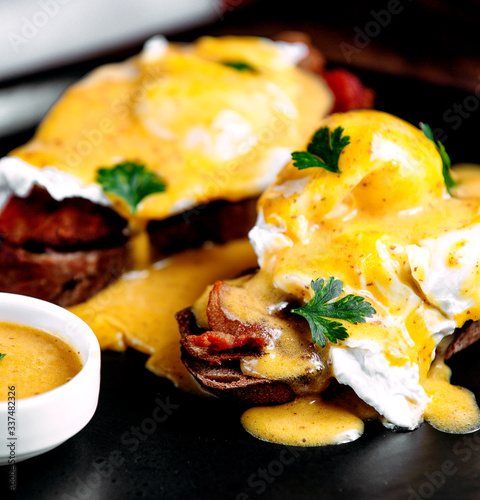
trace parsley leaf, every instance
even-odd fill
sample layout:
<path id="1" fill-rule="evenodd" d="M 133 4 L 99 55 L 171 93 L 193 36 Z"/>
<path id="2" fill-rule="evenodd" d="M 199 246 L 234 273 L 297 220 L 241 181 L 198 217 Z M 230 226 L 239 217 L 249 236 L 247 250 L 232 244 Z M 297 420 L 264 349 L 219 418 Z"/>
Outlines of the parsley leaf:
<path id="1" fill-rule="evenodd" d="M 112 168 L 102 168 L 98 170 L 96 180 L 102 187 L 104 191 L 114 194 L 125 200 L 132 214 L 135 214 L 139 203 L 146 197 L 152 194 L 166 191 L 166 184 L 159 176 L 154 173 L 147 170 L 144 165 L 133 162 L 125 162 L 116 165 Z"/>
<path id="2" fill-rule="evenodd" d="M 353 324 L 361 323 L 365 323 L 365 318 L 373 316 L 376 312 L 369 302 L 362 297 L 351 294 L 345 296 L 333 302 L 329 302 L 343 294 L 343 282 L 330 276 L 327 283 L 321 278 L 311 282 L 311 286 L 315 293 L 313 298 L 306 304 L 300 308 L 292 309 L 291 312 L 302 316 L 308 321 L 312 334 L 312 338 L 314 342 L 322 347 L 325 347 L 327 337 L 331 342 L 335 343 L 339 340 L 343 340 L 348 337 L 348 333 L 345 327 L 339 322 L 328 318 L 342 319 Z"/>
<path id="3" fill-rule="evenodd" d="M 236 61 L 232 60 L 230 61 L 223 61 L 222 63 L 223 65 L 237 70 L 238 71 L 242 71 L 240 72 L 247 71 L 256 72 L 257 70 L 255 67 L 246 62 L 242 61 Z"/>
<path id="4" fill-rule="evenodd" d="M 442 160 L 442 172 L 444 179 L 445 185 L 449 194 L 453 196 L 451 191 L 457 184 L 452 177 L 450 172 L 451 162 L 449 156 L 446 151 L 444 145 L 439 141 L 435 141 L 432 130 L 431 130 L 430 126 L 424 123 L 420 122 L 419 126 L 422 131 L 426 137 L 436 144 L 438 152 Z"/>
<path id="5" fill-rule="evenodd" d="M 6 355 L 6 353 L 0 353 L 0 362 Z"/>
<path id="6" fill-rule="evenodd" d="M 350 136 L 342 136 L 344 129 L 339 126 L 331 133 L 328 127 L 325 126 L 317 130 L 308 146 L 306 152 L 293 152 L 292 157 L 294 161 L 294 166 L 300 169 L 304 169 L 314 167 L 320 167 L 334 173 L 340 173 L 338 165 L 339 158 L 342 151 L 350 142 Z"/>

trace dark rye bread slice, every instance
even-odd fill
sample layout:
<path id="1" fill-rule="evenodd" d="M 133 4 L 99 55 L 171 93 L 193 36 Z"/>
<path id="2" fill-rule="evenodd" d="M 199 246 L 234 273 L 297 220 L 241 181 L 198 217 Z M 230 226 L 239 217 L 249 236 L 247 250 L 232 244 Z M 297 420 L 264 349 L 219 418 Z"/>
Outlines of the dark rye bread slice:
<path id="1" fill-rule="evenodd" d="M 258 356 L 259 352 L 250 346 L 219 352 L 207 348 L 194 345 L 188 341 L 188 335 L 200 335 L 206 331 L 197 326 L 195 317 L 191 308 L 187 308 L 175 314 L 181 335 L 182 353 L 182 361 L 187 369 L 207 391 L 222 398 L 226 398 L 240 404 L 249 406 L 256 405 L 271 405 L 287 403 L 295 398 L 295 394 L 289 385 L 283 382 L 264 379 L 248 376 L 242 373 L 240 367 L 240 359 L 246 356 Z"/>
<path id="2" fill-rule="evenodd" d="M 69 198 L 60 201 L 54 200 L 44 188 L 34 187 L 28 195 L 24 198 L 12 196 L 0 211 L 0 237 L 12 245 L 21 246 L 32 252 L 42 252 L 46 248 L 52 248 L 58 251 L 66 251 L 80 249 L 110 247 L 126 244 L 126 235 L 127 221 L 110 208 L 96 204 L 86 199 L 77 197 Z"/>
<path id="3" fill-rule="evenodd" d="M 480 340 L 480 321 L 473 321 L 475 322 L 468 321 L 463 327 L 456 330 L 453 336 L 452 342 L 449 345 L 446 351 L 445 356 L 446 360 L 458 352 L 466 348 L 472 344 Z"/>
<path id="4" fill-rule="evenodd" d="M 218 243 L 224 243 L 230 240 L 245 237 L 255 223 L 257 215 L 256 209 L 257 197 L 234 202 L 223 200 L 216 200 L 206 204 L 200 205 L 180 214 L 161 220 L 153 220 L 148 223 L 147 228 L 151 243 L 159 256 L 168 255 L 189 248 L 199 247 L 207 241 Z"/>
<path id="5" fill-rule="evenodd" d="M 38 253 L 30 252 L 20 247 L 13 246 L 5 242 L 0 242 L 0 292 L 4 292 L 27 295 L 32 297 L 39 298 L 66 307 L 79 303 L 96 293 L 118 278 L 122 273 L 125 266 L 127 250 L 125 245 L 109 248 L 60 252 L 50 249 Z"/>
<path id="6" fill-rule="evenodd" d="M 26 198 L 12 196 L 0 212 L 0 291 L 26 295 L 45 300 L 66 307 L 82 302 L 105 287 L 120 276 L 126 268 L 128 234 L 126 221 L 110 208 L 98 205 L 82 198 L 69 198 L 60 202 L 53 199 L 45 189 L 35 187 Z"/>

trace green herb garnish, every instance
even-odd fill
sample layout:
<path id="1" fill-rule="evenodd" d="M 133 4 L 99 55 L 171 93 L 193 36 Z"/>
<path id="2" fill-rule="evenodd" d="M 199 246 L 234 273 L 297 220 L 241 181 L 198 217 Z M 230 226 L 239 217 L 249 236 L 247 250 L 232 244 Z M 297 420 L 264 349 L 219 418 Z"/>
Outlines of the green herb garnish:
<path id="1" fill-rule="evenodd" d="M 222 61 L 223 65 L 234 69 L 242 72 L 247 71 L 256 72 L 257 70 L 255 67 L 248 63 L 243 61 L 237 61 L 234 60 L 230 61 Z"/>
<path id="2" fill-rule="evenodd" d="M 446 151 L 444 145 L 439 141 L 435 141 L 432 130 L 430 126 L 424 123 L 420 122 L 419 126 L 422 131 L 426 137 L 432 141 L 437 147 L 438 152 L 442 160 L 442 172 L 446 188 L 449 194 L 453 196 L 451 191 L 457 184 L 452 177 L 450 172 L 451 162 L 449 156 Z"/>
<path id="3" fill-rule="evenodd" d="M 6 353 L 0 353 L 0 362 L 6 355 Z"/>
<path id="4" fill-rule="evenodd" d="M 293 152 L 292 157 L 294 161 L 294 166 L 300 169 L 304 169 L 314 167 L 320 167 L 334 173 L 340 173 L 338 165 L 339 157 L 342 151 L 350 142 L 350 136 L 342 136 L 344 129 L 339 126 L 331 133 L 328 127 L 325 126 L 319 129 L 314 135 L 305 152 Z"/>
<path id="5" fill-rule="evenodd" d="M 125 162 L 116 165 L 112 168 L 102 168 L 98 170 L 96 180 L 102 187 L 104 191 L 114 194 L 125 200 L 132 214 L 136 213 L 138 205 L 144 198 L 152 194 L 166 191 L 166 184 L 159 176 L 154 173 L 147 170 L 144 165 L 133 162 Z"/>
<path id="6" fill-rule="evenodd" d="M 348 337 L 348 333 L 345 327 L 339 322 L 328 318 L 342 319 L 353 324 L 361 323 L 365 323 L 365 318 L 373 316 L 376 312 L 369 302 L 362 297 L 350 294 L 333 302 L 329 302 L 343 294 L 343 282 L 330 276 L 327 283 L 321 278 L 311 282 L 311 286 L 315 293 L 313 298 L 301 308 L 292 309 L 291 312 L 302 316 L 308 321 L 312 334 L 312 338 L 314 342 L 322 347 L 326 346 L 326 337 L 335 344 L 339 340 L 343 340 Z"/>

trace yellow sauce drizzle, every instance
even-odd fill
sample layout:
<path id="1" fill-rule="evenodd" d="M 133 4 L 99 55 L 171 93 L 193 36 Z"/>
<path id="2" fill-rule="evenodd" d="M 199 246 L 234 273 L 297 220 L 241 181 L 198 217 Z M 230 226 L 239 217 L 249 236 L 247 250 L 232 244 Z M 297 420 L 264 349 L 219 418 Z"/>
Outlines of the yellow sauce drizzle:
<path id="1" fill-rule="evenodd" d="M 380 415 L 374 409 L 358 398 L 353 391 L 349 390 L 341 393 L 330 401 L 326 401 L 319 397 L 299 397 L 292 402 L 280 406 L 250 408 L 242 415 L 241 422 L 247 432 L 262 440 L 279 444 L 299 446 L 314 446 L 340 444 L 357 439 L 363 434 L 363 421 L 379 419 Z M 450 384 L 448 367 L 442 363 L 444 368 L 443 373 L 444 378 L 437 373 L 427 378 L 423 385 L 431 401 L 427 406 L 424 415 L 425 420 L 433 427 L 442 432 L 460 434 L 474 432 L 480 428 L 480 412 L 474 395 L 468 389 Z"/>

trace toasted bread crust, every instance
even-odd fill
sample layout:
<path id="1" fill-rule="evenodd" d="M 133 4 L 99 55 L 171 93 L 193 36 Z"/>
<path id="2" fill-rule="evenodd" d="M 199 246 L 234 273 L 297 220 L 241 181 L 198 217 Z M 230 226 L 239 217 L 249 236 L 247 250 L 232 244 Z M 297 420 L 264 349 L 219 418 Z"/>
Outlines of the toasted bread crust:
<path id="1" fill-rule="evenodd" d="M 186 249 L 200 246 L 207 241 L 212 241 L 216 243 L 223 243 L 233 239 L 245 237 L 256 222 L 256 206 L 257 198 L 249 198 L 249 199 L 233 202 L 222 200 L 217 200 L 210 203 L 198 206 L 190 210 L 163 220 L 150 221 L 147 228 L 152 245 L 159 256 L 168 255 Z"/>
<path id="2" fill-rule="evenodd" d="M 127 256 L 126 245 L 110 248 L 90 250 L 80 250 L 69 252 L 58 252 L 52 249 L 39 253 L 30 252 L 22 248 L 11 245 L 5 242 L 0 242 L 0 267 L 2 271 L 0 275 L 0 291 L 25 295 L 46 300 L 64 307 L 67 307 L 85 300 L 118 278 L 124 270 Z"/>
<path id="3" fill-rule="evenodd" d="M 66 307 L 82 302 L 108 285 L 122 274 L 126 268 L 128 234 L 127 221 L 110 208 L 96 204 L 82 198 L 70 198 L 57 202 L 44 188 L 34 187 L 25 199 L 12 195 L 0 212 L 0 291 L 26 295 L 41 299 Z"/>
<path id="4" fill-rule="evenodd" d="M 188 341 L 187 336 L 192 335 L 199 335 L 206 331 L 198 327 L 191 307 L 176 313 L 176 317 L 181 335 L 182 351 L 182 361 L 189 371 L 206 390 L 220 397 L 228 399 L 240 404 L 249 406 L 282 404 L 293 400 L 296 396 L 290 386 L 284 382 L 258 378 L 245 375 L 240 370 L 240 359 L 246 356 L 258 356 L 260 352 L 249 347 L 220 352 L 213 351 L 208 348 L 195 346 Z"/>
<path id="5" fill-rule="evenodd" d="M 471 323 L 466 324 L 455 332 L 453 339 L 448 348 L 445 354 L 445 359 L 449 359 L 453 355 L 462 350 L 466 348 L 480 339 L 480 321 L 476 321 Z"/>

